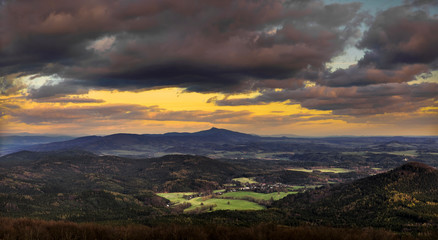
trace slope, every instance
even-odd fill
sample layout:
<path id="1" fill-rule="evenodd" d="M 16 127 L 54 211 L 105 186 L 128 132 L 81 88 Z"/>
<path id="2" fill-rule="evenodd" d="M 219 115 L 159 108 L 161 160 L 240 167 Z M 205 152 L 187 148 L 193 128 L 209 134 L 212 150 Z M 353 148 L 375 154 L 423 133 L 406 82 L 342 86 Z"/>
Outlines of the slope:
<path id="1" fill-rule="evenodd" d="M 291 195 L 277 202 L 275 206 L 284 209 L 294 218 L 314 223 L 342 226 L 349 225 L 387 227 L 391 228 L 412 227 L 417 225 L 428 226 L 437 226 L 438 222 L 438 170 L 420 163 L 411 162 L 388 172 L 358 180 L 351 183 L 322 188 L 297 195 Z"/>
<path id="2" fill-rule="evenodd" d="M 151 159 L 133 159 L 111 156 L 99 156 L 89 152 L 69 150 L 71 151 L 41 152 L 32 152 L 24 151 L 0 157 L 0 203 L 0 215 L 14 217 L 33 217 L 49 219 L 64 219 L 76 221 L 101 221 L 123 219 L 128 220 L 168 214 L 170 210 L 165 207 L 168 201 L 158 196 L 153 192 L 164 191 L 209 191 L 229 182 L 241 169 L 226 163 L 204 157 L 184 155 L 174 155 Z"/>

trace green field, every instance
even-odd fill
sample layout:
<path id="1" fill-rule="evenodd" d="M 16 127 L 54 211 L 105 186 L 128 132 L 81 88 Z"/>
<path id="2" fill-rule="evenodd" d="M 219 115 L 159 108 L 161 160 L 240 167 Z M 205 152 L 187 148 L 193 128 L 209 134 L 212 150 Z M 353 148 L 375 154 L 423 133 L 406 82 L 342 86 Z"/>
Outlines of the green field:
<path id="1" fill-rule="evenodd" d="M 192 199 L 188 202 L 190 202 L 192 206 L 184 210 L 184 212 L 189 212 L 196 209 L 197 208 L 201 207 L 201 203 L 203 203 L 203 206 L 207 207 L 209 206 L 213 206 L 213 211 L 216 210 L 261 210 L 266 208 L 256 203 L 244 200 L 224 199 L 220 199 L 212 198 L 205 200 L 204 201 L 202 197 Z"/>
<path id="2" fill-rule="evenodd" d="M 158 196 L 168 199 L 173 204 L 178 204 L 183 203 L 189 201 L 186 199 L 182 197 L 185 195 L 189 195 L 196 194 L 193 192 L 175 192 L 171 193 L 157 193 Z"/>
<path id="3" fill-rule="evenodd" d="M 193 198 L 189 200 L 182 197 L 185 195 L 190 195 L 195 194 L 192 192 L 179 192 L 175 193 L 158 193 L 156 194 L 171 201 L 171 203 L 176 205 L 187 202 L 192 206 L 184 210 L 186 212 L 194 210 L 197 208 L 201 207 L 201 202 L 204 207 L 212 206 L 213 210 L 261 210 L 266 208 L 256 203 L 244 200 L 226 199 L 209 198 L 199 197 Z"/>
<path id="4" fill-rule="evenodd" d="M 364 155 L 368 153 L 376 154 L 380 154 L 384 153 L 396 155 L 403 156 L 408 156 L 413 157 L 418 156 L 417 150 L 408 150 L 404 151 L 390 151 L 386 152 L 370 151 L 366 151 L 348 152 L 342 152 L 343 154 L 358 155 Z"/>
<path id="5" fill-rule="evenodd" d="M 407 150 L 405 151 L 399 151 L 387 152 L 385 153 L 391 154 L 403 156 L 408 156 L 413 157 L 418 156 L 418 154 L 416 150 Z M 382 152 L 377 152 L 380 153 Z"/>
<path id="6" fill-rule="evenodd" d="M 296 194 L 296 192 L 276 192 L 267 194 L 263 193 L 259 193 L 247 191 L 239 191 L 235 192 L 229 192 L 225 193 L 222 195 L 223 197 L 241 199 L 249 198 L 253 198 L 259 200 L 271 200 L 271 197 L 273 200 L 277 200 L 281 199 L 290 194 Z"/>
<path id="7" fill-rule="evenodd" d="M 305 188 L 306 188 L 306 186 L 296 185 L 295 186 L 291 186 L 286 188 L 290 191 L 294 191 L 299 190 Z"/>
<path id="8" fill-rule="evenodd" d="M 257 183 L 257 181 L 256 181 L 252 178 L 241 177 L 239 178 L 235 178 L 231 180 L 239 182 L 243 184 L 248 183 L 252 184 L 253 183 Z"/>
<path id="9" fill-rule="evenodd" d="M 312 169 L 298 168 L 289 168 L 286 170 L 295 171 L 306 172 L 310 173 L 314 171 L 315 170 L 325 173 L 343 173 L 352 172 L 353 170 L 342 168 L 316 168 Z"/>
<path id="10" fill-rule="evenodd" d="M 279 154 L 294 154 L 294 152 L 278 152 L 274 151 L 276 152 L 257 153 L 259 152 L 248 152 L 244 154 L 245 159 L 246 158 L 251 158 L 269 160 L 288 160 L 288 157 L 278 157 Z M 208 154 L 205 156 L 212 158 L 226 158 L 230 159 L 235 158 L 242 158 L 242 152 L 238 151 L 216 151 L 213 153 Z"/>

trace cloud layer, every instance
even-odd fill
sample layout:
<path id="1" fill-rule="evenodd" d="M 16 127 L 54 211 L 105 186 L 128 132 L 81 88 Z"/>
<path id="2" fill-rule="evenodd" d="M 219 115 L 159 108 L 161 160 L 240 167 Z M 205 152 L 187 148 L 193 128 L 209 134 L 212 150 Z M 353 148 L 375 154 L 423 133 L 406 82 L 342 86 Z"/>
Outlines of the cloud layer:
<path id="1" fill-rule="evenodd" d="M 4 72 L 30 74 L 57 74 L 67 80 L 64 84 L 77 89 L 79 85 L 86 88 L 130 90 L 135 89 L 174 86 L 185 87 L 188 91 L 207 92 L 242 92 L 256 89 L 247 83 L 270 79 L 281 80 L 293 78 L 297 73 L 308 68 L 320 69 L 333 57 L 341 53 L 350 40 L 357 37 L 359 24 L 366 15 L 359 14 L 360 3 L 326 5 L 320 1 L 244 1 L 180 1 L 176 0 L 154 1 L 81 1 L 62 2 L 49 0 L 35 1 L 18 1 L 7 1 L 0 10 L 2 24 L 5 28 L 2 33 L 0 63 Z M 32 92 L 35 97 L 48 94 L 48 88 L 41 88 L 42 93 Z M 55 86 L 51 90 L 53 95 L 59 94 Z"/>
<path id="2" fill-rule="evenodd" d="M 420 112 L 428 108 L 431 112 L 438 107 L 438 79 L 423 81 L 416 79 L 438 71 L 438 17 L 429 9 L 438 7 L 436 1 L 422 0 L 402 1 L 402 5 L 383 9 L 372 14 L 363 9 L 360 2 L 327 3 L 322 0 L 266 0 L 262 1 L 228 0 L 181 1 L 177 0 L 94 0 L 59 1 L 55 0 L 6 0 L 0 2 L 0 92 L 3 103 L 0 110 L 4 121 L 11 119 L 30 125 L 59 124 L 93 119 L 97 121 L 118 120 L 190 121 L 221 124 L 250 124 L 256 122 L 265 122 L 277 125 L 293 122 L 326 120 L 331 119 L 354 122 L 383 122 L 387 115 L 416 114 L 422 120 Z M 186 92 L 235 94 L 240 93 L 251 93 L 252 98 L 213 97 L 207 101 L 214 111 L 179 111 L 157 107 L 145 106 L 135 101 L 131 104 L 109 104 L 106 99 L 94 99 L 85 95 L 93 90 L 141 91 L 179 86 Z M 249 107 L 244 111 L 222 110 L 229 106 L 267 105 L 271 103 L 296 104 L 308 110 L 324 110 L 327 115 L 307 115 L 277 111 L 265 116 L 259 115 Z M 344 69 L 333 70 L 328 67 L 335 58 L 347 55 L 352 47 L 364 53 L 356 63 Z M 26 85 L 18 79 L 25 76 L 30 82 L 56 75 L 56 81 Z M 434 113 L 429 112 L 424 121 L 428 122 Z M 21 94 L 20 100 L 13 99 Z"/>
<path id="3" fill-rule="evenodd" d="M 389 83 L 389 84 L 372 85 L 361 87 L 347 87 L 332 88 L 323 86 L 319 86 L 294 90 L 270 91 L 266 91 L 261 95 L 255 98 L 241 99 L 231 99 L 217 100 L 215 104 L 232 106 L 241 105 L 252 105 L 265 104 L 273 102 L 282 102 L 289 101 L 293 104 L 299 103 L 304 107 L 309 109 L 324 110 L 332 110 L 335 115 L 368 115 L 399 112 L 411 112 L 426 106 L 433 106 L 438 96 L 438 84 L 432 83 L 427 83 L 414 85 Z"/>
<path id="4" fill-rule="evenodd" d="M 263 90 L 261 96 L 251 99 L 240 99 L 215 101 L 219 105 L 238 105 L 265 104 L 271 102 L 285 102 L 298 103 L 309 109 L 332 110 L 335 115 L 364 115 L 381 114 L 395 112 L 413 112 L 423 107 L 435 106 L 438 98 L 437 79 L 432 83 L 407 84 L 422 75 L 438 69 L 438 49 L 435 45 L 438 41 L 438 18 L 430 14 L 425 9 L 413 7 L 432 3 L 428 1 L 412 1 L 405 5 L 391 8 L 377 13 L 370 26 L 358 43 L 357 47 L 366 51 L 363 57 L 356 65 L 352 65 L 348 68 L 334 71 L 323 70 L 308 76 L 309 80 L 316 82 L 317 86 L 309 88 L 289 89 L 285 88 L 281 91 Z"/>

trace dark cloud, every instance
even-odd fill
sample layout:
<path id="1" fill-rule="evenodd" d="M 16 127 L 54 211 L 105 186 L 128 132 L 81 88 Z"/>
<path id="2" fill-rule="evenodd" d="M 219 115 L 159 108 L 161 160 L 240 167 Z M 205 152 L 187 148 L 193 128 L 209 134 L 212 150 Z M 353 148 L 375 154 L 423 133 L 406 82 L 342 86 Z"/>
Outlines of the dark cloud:
<path id="1" fill-rule="evenodd" d="M 339 69 L 333 72 L 326 72 L 323 78 L 320 78 L 317 82 L 322 85 L 334 87 L 362 86 L 374 84 L 395 83 L 409 82 L 415 80 L 418 75 L 423 73 L 427 73 L 430 69 L 427 65 L 423 64 L 413 64 L 409 65 L 403 65 L 397 68 L 391 69 L 380 69 L 373 67 L 364 67 L 356 65 L 351 66 L 347 69 Z"/>
<path id="2" fill-rule="evenodd" d="M 57 74 L 66 79 L 67 85 L 76 85 L 76 89 L 62 92 L 74 94 L 82 86 L 86 88 L 104 88 L 128 90 L 157 87 L 177 86 L 185 88 L 189 91 L 206 92 L 242 92 L 263 88 L 265 83 L 248 85 L 248 82 L 270 80 L 277 81 L 294 79 L 296 74 L 308 68 L 323 68 L 325 63 L 342 52 L 352 39 L 358 36 L 358 27 L 365 15 L 357 13 L 361 5 L 356 3 L 324 5 L 322 1 L 282 1 L 278 0 L 258 1 L 214 1 L 180 1 L 176 0 L 146 1 L 85 1 L 57 1 L 51 0 L 29 1 L 8 1 L 1 9 L 0 26 L 6 26 L 0 41 L 0 64 L 2 72 L 33 74 Z M 56 94 L 54 86 L 32 93 L 30 97 L 45 96 L 49 93 Z"/>
<path id="3" fill-rule="evenodd" d="M 18 75 L 14 74 L 12 75 L 10 75 L 0 76 L 0 95 L 6 96 L 11 95 L 17 94 L 18 93 L 27 86 L 24 85 L 24 84 L 19 81 L 18 81 L 14 78 Z"/>
<path id="4" fill-rule="evenodd" d="M 144 116 L 142 112 L 148 110 L 148 108 L 135 105 L 107 105 L 103 106 L 98 106 L 68 107 L 64 108 L 52 107 L 25 109 L 20 109 L 12 111 L 8 114 L 18 121 L 30 124 L 48 124 L 65 123 L 77 121 L 82 121 L 103 120 L 107 119 L 116 120 L 133 118 L 131 119 L 138 119 Z"/>
<path id="5" fill-rule="evenodd" d="M 38 101 L 69 102 L 100 102 L 93 99 L 69 98 L 65 96 L 85 94 L 91 89 L 115 89 L 126 91 L 170 87 L 183 87 L 186 91 L 230 93 L 260 91 L 261 95 L 252 99 L 209 99 L 219 105 L 246 105 L 279 102 L 298 103 L 309 109 L 331 110 L 336 114 L 357 116 L 407 111 L 411 112 L 425 106 L 431 106 L 437 98 L 437 84 L 427 83 L 412 85 L 406 84 L 418 76 L 438 69 L 438 19 L 429 13 L 427 7 L 436 2 L 425 0 L 409 0 L 403 5 L 378 12 L 374 18 L 360 11 L 360 3 L 326 4 L 321 0 L 295 1 L 268 0 L 264 1 L 229 0 L 181 1 L 177 0 L 123 1 L 86 0 L 68 1 L 43 0 L 33 1 L 16 0 L 4 2 L 0 9 L 0 77 L 2 94 L 14 94 L 23 88 L 4 76 L 37 74 L 41 76 L 57 75 L 65 81 L 28 90 L 28 98 Z M 235 118 L 243 122 L 254 120 L 248 112 L 175 112 L 129 105 L 125 111 L 119 106 L 69 108 L 64 117 L 41 109 L 18 113 L 26 121 L 42 122 L 50 116 L 63 121 L 89 115 L 99 118 L 174 120 L 196 119 L 207 122 L 233 122 Z M 331 72 L 325 67 L 333 58 L 341 54 L 361 38 L 355 46 L 366 52 L 357 65 Z M 369 24 L 369 29 L 361 33 L 363 23 Z M 313 88 L 307 84 L 309 80 L 317 84 Z"/>
<path id="6" fill-rule="evenodd" d="M 438 18 L 431 16 L 425 9 L 416 9 L 405 6 L 400 6 L 389 9 L 378 14 L 375 19 L 369 30 L 365 32 L 363 39 L 359 42 L 358 47 L 367 50 L 364 58 L 360 61 L 360 65 L 367 65 L 372 64 L 379 68 L 390 68 L 399 66 L 399 64 L 427 64 L 431 65 L 435 68 L 437 67 L 438 53 L 438 48 L 435 46 L 438 41 Z"/>
<path id="7" fill-rule="evenodd" d="M 99 99 L 84 98 L 74 97 L 61 97 L 55 98 L 57 97 L 53 97 L 49 98 L 46 98 L 34 99 L 35 102 L 40 102 L 59 103 L 103 103 L 106 101 Z"/>
<path id="8" fill-rule="evenodd" d="M 418 6 L 422 7 L 420 6 L 427 6 L 427 7 L 431 6 L 438 5 L 438 1 L 434 0 L 405 0 L 406 4 L 409 5 L 418 7 Z"/>
<path id="9" fill-rule="evenodd" d="M 84 94 L 88 93 L 88 89 L 78 84 L 71 84 L 73 83 L 66 81 L 68 82 L 63 82 L 55 84 L 48 85 L 44 85 L 38 88 L 32 88 L 28 89 L 28 98 L 35 99 L 41 99 L 53 97 L 60 97 L 73 94 L 75 95 L 78 94 Z"/>
<path id="10" fill-rule="evenodd" d="M 230 111 L 226 110 L 206 111 L 173 111 L 160 108 L 156 106 L 144 106 L 132 104 L 127 104 L 91 106 L 74 106 L 61 108 L 53 107 L 47 107 L 39 109 L 9 109 L 8 113 L 14 121 L 21 122 L 28 124 L 42 125 L 59 124 L 67 123 L 80 125 L 85 123 L 89 126 L 102 126 L 104 122 L 108 122 L 117 121 L 122 122 L 151 120 L 156 121 L 176 121 L 221 124 L 239 124 L 256 125 L 262 122 L 264 126 L 276 126 L 294 123 L 332 119 L 330 115 L 312 115 L 306 114 L 280 115 L 276 114 L 260 115 L 256 115 L 249 111 Z"/>
<path id="11" fill-rule="evenodd" d="M 3 120 L 8 120 L 2 117 L 7 116 L 9 112 L 14 111 L 20 109 L 20 106 L 16 104 L 12 103 L 11 104 L 11 99 L 0 99 L 0 121 Z"/>
<path id="12" fill-rule="evenodd" d="M 122 121 L 146 120 L 167 121 L 185 121 L 200 122 L 223 123 L 237 123 L 241 120 L 249 117 L 252 113 L 248 111 L 226 111 L 222 110 L 210 111 L 172 111 L 160 108 L 156 106 L 144 106 L 132 104 L 119 104 L 115 105 L 107 104 L 108 105 L 90 106 L 74 106 L 61 108 L 57 107 L 50 107 L 26 109 L 18 108 L 19 109 L 4 108 L 6 114 L 16 121 L 23 122 L 29 124 L 48 124 L 71 123 L 77 123 L 85 121 L 90 122 L 113 120 Z"/>
<path id="13" fill-rule="evenodd" d="M 438 41 L 438 18 L 429 14 L 428 9 L 413 7 L 432 3 L 429 1 L 409 1 L 406 5 L 398 6 L 379 12 L 357 45 L 358 48 L 365 50 L 365 54 L 363 58 L 359 60 L 358 65 L 351 66 L 347 69 L 342 69 L 332 72 L 325 72 L 323 76 L 316 81 L 321 85 L 337 87 L 358 86 L 363 86 L 372 84 L 409 82 L 416 79 L 417 76 L 438 69 L 438 48 L 435 46 Z"/>
<path id="14" fill-rule="evenodd" d="M 390 83 L 386 84 L 379 84 L 360 87 L 340 87 L 334 88 L 322 86 L 318 86 L 309 88 L 303 88 L 295 90 L 266 91 L 261 95 L 255 98 L 239 99 L 233 99 L 215 100 L 216 104 L 222 106 L 227 105 L 231 106 L 238 105 L 249 105 L 266 104 L 272 102 L 284 102 L 288 101 L 292 104 L 298 104 L 309 109 L 324 110 L 330 110 L 337 115 L 369 115 L 399 112 L 410 112 L 418 110 L 419 108 L 433 105 L 438 98 L 438 84 L 434 83 L 427 83 L 410 85 L 405 83 Z"/>
<path id="15" fill-rule="evenodd" d="M 359 118 L 346 118 L 343 120 L 353 123 L 369 123 L 386 124 L 390 124 L 395 123 L 399 126 L 405 127 L 408 129 L 413 127 L 411 126 L 418 126 L 434 128 L 434 131 L 431 131 L 431 133 L 438 133 L 438 129 L 436 126 L 436 119 L 438 119 L 438 113 L 433 111 L 427 111 L 416 113 L 409 113 L 405 114 L 401 113 L 397 113 L 392 115 L 388 115 L 384 114 L 376 115 L 362 116 Z"/>

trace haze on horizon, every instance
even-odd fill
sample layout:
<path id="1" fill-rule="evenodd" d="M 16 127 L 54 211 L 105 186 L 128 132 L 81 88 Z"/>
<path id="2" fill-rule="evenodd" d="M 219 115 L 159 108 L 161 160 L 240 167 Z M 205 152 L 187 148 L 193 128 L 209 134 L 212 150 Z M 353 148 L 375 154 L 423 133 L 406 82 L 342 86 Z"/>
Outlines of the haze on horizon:
<path id="1" fill-rule="evenodd" d="M 214 127 L 261 135 L 285 135 L 292 134 L 305 136 L 354 135 L 368 136 L 373 135 L 438 135 L 438 0 L 397 0 L 389 1 L 317 0 L 213 1 L 190 1 L 168 0 L 147 1 L 99 0 L 57 1 L 51 0 L 29 1 L 18 0 L 14 1 L 2 0 L 0 6 L 0 135 L 26 132 L 35 134 L 104 135 L 122 132 L 137 133 L 193 132 Z"/>

